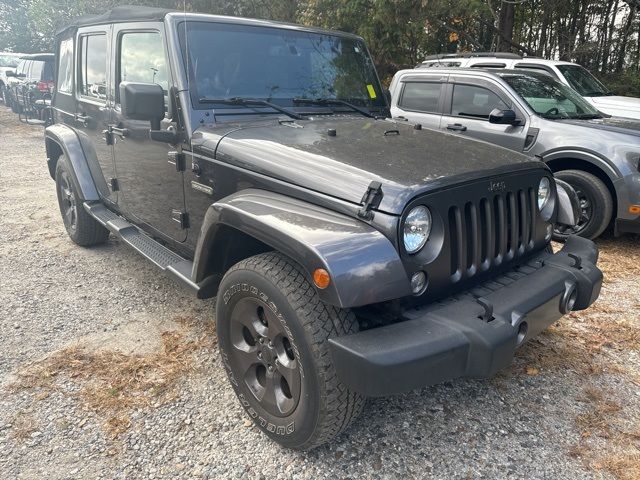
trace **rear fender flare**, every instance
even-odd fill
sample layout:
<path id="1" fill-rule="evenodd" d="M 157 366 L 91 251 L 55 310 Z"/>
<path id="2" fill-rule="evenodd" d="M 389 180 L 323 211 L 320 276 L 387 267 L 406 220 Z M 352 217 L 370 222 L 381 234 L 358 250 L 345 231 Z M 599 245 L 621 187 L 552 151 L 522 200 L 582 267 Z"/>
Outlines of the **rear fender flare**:
<path id="1" fill-rule="evenodd" d="M 97 165 L 97 156 L 90 144 L 82 143 L 76 132 L 68 126 L 57 124 L 49 126 L 45 130 L 45 141 L 47 157 L 47 161 L 52 178 L 55 178 L 55 170 L 59 153 L 63 153 L 68 160 L 71 173 L 79 189 L 79 194 L 84 201 L 97 201 L 101 199 L 100 194 L 90 170 L 89 162 L 92 161 Z M 107 188 L 106 183 L 102 177 L 103 188 Z"/>
<path id="2" fill-rule="evenodd" d="M 193 279 L 197 284 L 213 273 L 207 271 L 209 256 L 217 254 L 212 248 L 222 226 L 231 227 L 250 236 L 287 256 L 299 264 L 310 282 L 314 271 L 319 268 L 327 270 L 331 277 L 331 284 L 325 289 L 316 289 L 322 301 L 328 304 L 343 308 L 355 307 L 399 298 L 410 294 L 410 283 L 398 253 L 390 241 L 380 232 L 364 222 L 303 201 L 267 191 L 252 189 L 238 192 L 211 205 L 206 213 L 194 258 Z M 222 276 L 225 272 L 212 272 Z"/>

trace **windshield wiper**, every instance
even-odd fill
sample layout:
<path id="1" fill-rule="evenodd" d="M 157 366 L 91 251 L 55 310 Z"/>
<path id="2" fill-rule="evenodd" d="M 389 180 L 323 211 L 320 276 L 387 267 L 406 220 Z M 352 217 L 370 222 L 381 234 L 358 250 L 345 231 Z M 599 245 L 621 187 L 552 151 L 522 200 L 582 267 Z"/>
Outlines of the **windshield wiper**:
<path id="1" fill-rule="evenodd" d="M 586 120 L 598 119 L 602 119 L 603 117 L 602 115 L 598 114 L 579 114 L 570 118 Z"/>
<path id="2" fill-rule="evenodd" d="M 304 119 L 303 116 L 265 100 L 236 97 L 225 99 L 220 99 L 205 97 L 199 99 L 200 103 L 212 104 L 216 103 L 226 105 L 249 106 L 264 106 L 269 107 L 294 119 L 299 120 Z"/>
<path id="3" fill-rule="evenodd" d="M 351 103 L 344 100 L 336 99 L 326 99 L 320 98 L 316 99 L 296 98 L 292 100 L 294 103 L 298 103 L 314 105 L 323 106 L 332 106 L 330 105 L 339 106 L 345 106 L 367 117 L 372 118 L 377 118 L 371 112 L 363 108 L 356 106 Z"/>

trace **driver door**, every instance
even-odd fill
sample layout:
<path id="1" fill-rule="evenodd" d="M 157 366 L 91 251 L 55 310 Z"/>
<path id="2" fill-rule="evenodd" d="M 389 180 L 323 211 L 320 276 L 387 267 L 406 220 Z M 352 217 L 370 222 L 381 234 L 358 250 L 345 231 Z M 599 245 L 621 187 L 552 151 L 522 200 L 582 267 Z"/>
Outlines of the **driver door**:
<path id="1" fill-rule="evenodd" d="M 149 136 L 150 122 L 128 119 L 123 116 L 119 96 L 119 85 L 121 81 L 160 84 L 165 92 L 165 106 L 167 113 L 161 127 L 167 130 L 172 124 L 167 93 L 171 84 L 162 24 L 158 24 L 152 29 L 147 22 L 138 29 L 135 24 L 116 26 L 113 45 L 115 101 L 111 128 L 117 179 L 120 191 L 118 203 L 126 216 L 153 235 L 180 243 L 186 241 L 188 224 L 186 219 L 183 181 L 183 172 L 177 170 L 175 164 L 170 162 L 169 153 L 174 149 L 171 145 L 151 140 Z"/>

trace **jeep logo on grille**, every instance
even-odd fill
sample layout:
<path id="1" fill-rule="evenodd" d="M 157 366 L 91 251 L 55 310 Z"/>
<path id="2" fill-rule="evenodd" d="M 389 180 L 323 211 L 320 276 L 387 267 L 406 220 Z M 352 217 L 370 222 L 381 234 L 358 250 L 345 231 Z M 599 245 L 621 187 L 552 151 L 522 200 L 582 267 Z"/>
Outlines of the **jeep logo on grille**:
<path id="1" fill-rule="evenodd" d="M 490 181 L 488 189 L 491 192 L 502 192 L 506 190 L 506 182 L 502 181 Z"/>

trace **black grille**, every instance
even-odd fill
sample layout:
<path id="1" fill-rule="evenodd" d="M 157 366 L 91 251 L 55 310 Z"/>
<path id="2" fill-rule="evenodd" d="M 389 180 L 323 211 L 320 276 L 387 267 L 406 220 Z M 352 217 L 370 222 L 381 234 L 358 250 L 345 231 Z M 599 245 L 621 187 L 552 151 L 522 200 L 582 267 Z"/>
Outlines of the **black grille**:
<path id="1" fill-rule="evenodd" d="M 536 201 L 534 188 L 497 194 L 460 205 L 450 206 L 448 213 L 448 233 L 450 252 L 450 272 L 453 282 L 472 277 L 479 272 L 485 271 L 504 262 L 523 255 L 534 247 L 534 232 L 536 216 Z"/>

